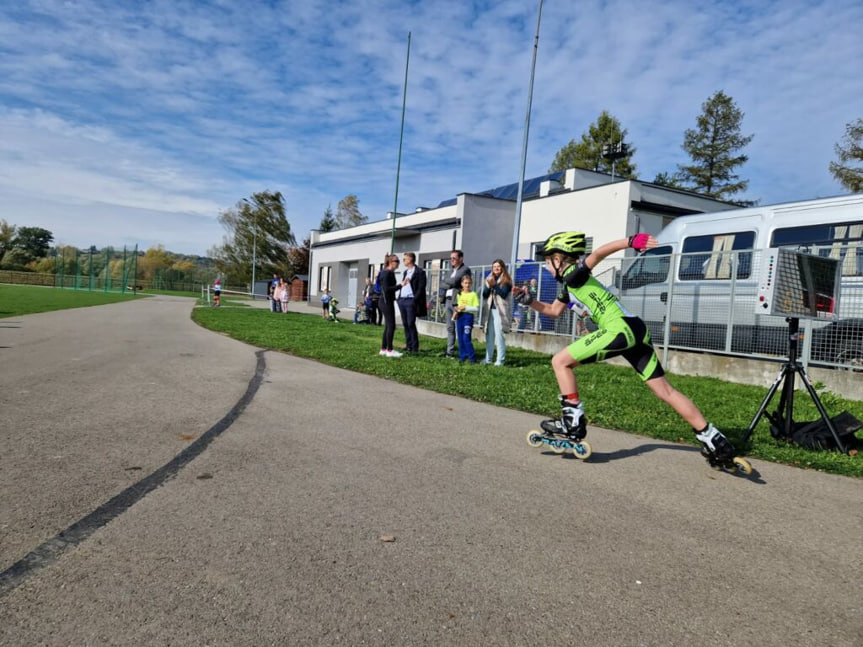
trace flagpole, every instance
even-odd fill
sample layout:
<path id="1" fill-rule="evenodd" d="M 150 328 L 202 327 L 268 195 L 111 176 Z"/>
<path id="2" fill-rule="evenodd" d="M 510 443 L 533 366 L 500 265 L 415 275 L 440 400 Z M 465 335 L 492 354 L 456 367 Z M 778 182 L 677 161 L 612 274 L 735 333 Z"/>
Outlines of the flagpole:
<path id="1" fill-rule="evenodd" d="M 523 197 L 523 191 L 528 143 L 534 81 L 542 8 L 542 0 L 540 0 L 530 77 L 528 99 L 523 137 L 521 164 L 517 195 L 510 271 L 511 275 L 515 277 Z"/>
<path id="2" fill-rule="evenodd" d="M 393 254 L 396 225 L 396 221 L 398 214 L 398 196 L 402 150 L 405 116 L 406 99 L 410 53 L 411 33 L 409 31 L 408 38 L 403 97 L 400 136 L 398 154 L 397 170 L 395 190 L 394 206 L 392 218 L 391 240 L 390 253 Z"/>

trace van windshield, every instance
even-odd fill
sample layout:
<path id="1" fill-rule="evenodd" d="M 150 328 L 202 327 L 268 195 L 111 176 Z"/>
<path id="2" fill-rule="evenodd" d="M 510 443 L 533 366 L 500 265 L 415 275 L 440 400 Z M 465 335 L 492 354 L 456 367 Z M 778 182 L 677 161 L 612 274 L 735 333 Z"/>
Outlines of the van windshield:
<path id="1" fill-rule="evenodd" d="M 673 250 L 671 246 L 667 245 L 649 250 L 637 257 L 624 275 L 621 286 L 623 290 L 636 288 L 655 283 L 667 282 L 670 264 L 670 258 Z"/>

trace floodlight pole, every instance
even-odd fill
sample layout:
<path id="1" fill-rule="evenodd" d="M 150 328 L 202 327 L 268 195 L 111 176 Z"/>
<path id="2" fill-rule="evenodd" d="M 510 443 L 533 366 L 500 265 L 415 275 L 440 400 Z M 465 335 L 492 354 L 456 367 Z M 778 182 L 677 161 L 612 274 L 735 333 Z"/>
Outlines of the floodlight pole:
<path id="1" fill-rule="evenodd" d="M 392 220 L 390 254 L 393 254 L 396 225 L 396 220 L 398 216 L 398 195 L 403 138 L 405 118 L 406 97 L 407 89 L 409 61 L 410 55 L 411 32 L 409 32 L 408 37 L 407 52 L 404 83 L 400 135 L 398 153 L 397 170 L 394 205 Z"/>
<path id="2" fill-rule="evenodd" d="M 523 195 L 523 189 L 525 173 L 531 111 L 535 71 L 537 57 L 539 34 L 542 10 L 542 0 L 540 0 L 538 14 L 529 86 L 528 98 L 523 137 L 521 164 L 518 186 L 511 258 L 510 273 L 515 277 L 520 229 Z"/>

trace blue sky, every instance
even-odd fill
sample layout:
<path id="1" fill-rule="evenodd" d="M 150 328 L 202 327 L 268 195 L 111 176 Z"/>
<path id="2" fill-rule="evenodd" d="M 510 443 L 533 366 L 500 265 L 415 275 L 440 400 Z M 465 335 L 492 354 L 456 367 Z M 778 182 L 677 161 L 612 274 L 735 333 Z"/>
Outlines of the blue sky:
<path id="1" fill-rule="evenodd" d="M 326 207 L 355 192 L 368 219 L 381 220 L 393 207 L 408 31 L 412 33 L 405 130 L 398 205 L 401 212 L 518 180 L 538 1 L 394 0 L 321 1 L 190 0 L 20 0 L 0 5 L 0 218 L 18 226 L 41 226 L 54 232 L 56 242 L 81 246 L 162 245 L 175 252 L 203 254 L 223 239 L 217 215 L 258 190 L 282 191 L 289 221 L 299 240 L 318 225 Z M 842 194 L 827 168 L 847 123 L 863 116 L 863 4 L 858 0 L 703 1 L 546 0 L 543 5 L 526 176 L 545 174 L 559 148 L 580 136 L 605 108 L 620 120 L 637 152 L 633 160 L 644 181 L 688 161 L 680 146 L 706 99 L 721 88 L 744 111 L 743 134 L 754 134 L 741 175 L 751 181 L 746 197 L 765 204 Z"/>

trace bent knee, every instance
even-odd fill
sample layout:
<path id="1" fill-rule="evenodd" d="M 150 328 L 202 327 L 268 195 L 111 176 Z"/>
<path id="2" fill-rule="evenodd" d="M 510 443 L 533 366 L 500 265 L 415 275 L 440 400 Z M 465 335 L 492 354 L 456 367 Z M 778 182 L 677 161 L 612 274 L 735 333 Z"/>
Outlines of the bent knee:
<path id="1" fill-rule="evenodd" d="M 578 363 L 565 349 L 552 357 L 551 362 L 552 368 L 556 370 L 559 369 L 566 369 L 575 367 Z"/>

